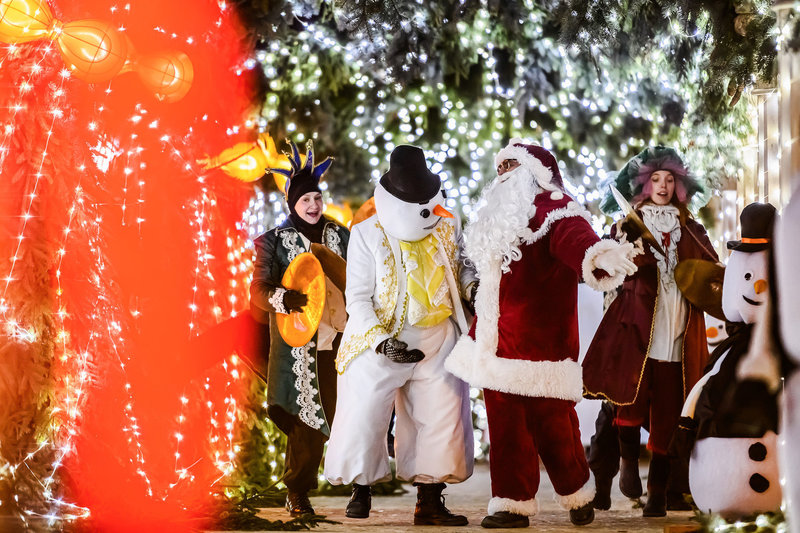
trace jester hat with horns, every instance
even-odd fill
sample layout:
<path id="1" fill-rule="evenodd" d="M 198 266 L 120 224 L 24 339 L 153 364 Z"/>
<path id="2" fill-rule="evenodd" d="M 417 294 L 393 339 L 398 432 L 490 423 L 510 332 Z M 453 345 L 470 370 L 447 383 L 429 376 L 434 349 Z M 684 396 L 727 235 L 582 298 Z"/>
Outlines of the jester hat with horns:
<path id="1" fill-rule="evenodd" d="M 291 153 L 285 152 L 292 169 L 276 168 L 270 168 L 269 172 L 278 173 L 287 177 L 284 193 L 291 211 L 300 197 L 309 192 L 320 192 L 319 183 L 321 178 L 333 162 L 333 158 L 329 157 L 315 166 L 314 161 L 313 144 L 310 139 L 307 141 L 305 163 L 301 160 L 301 155 L 295 143 L 287 138 L 286 143 L 291 147 Z"/>

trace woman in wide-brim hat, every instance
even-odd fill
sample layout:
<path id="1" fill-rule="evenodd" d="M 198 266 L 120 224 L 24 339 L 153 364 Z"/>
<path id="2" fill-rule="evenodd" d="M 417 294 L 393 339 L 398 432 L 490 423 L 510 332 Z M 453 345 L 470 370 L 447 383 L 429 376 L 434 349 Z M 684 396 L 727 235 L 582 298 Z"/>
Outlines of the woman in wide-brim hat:
<path id="1" fill-rule="evenodd" d="M 649 147 L 628 162 L 616 176 L 615 186 L 630 202 L 665 252 L 665 257 L 645 243 L 641 254 L 635 260 L 639 270 L 626 279 L 608 309 L 589 348 L 583 364 L 585 396 L 607 400 L 616 406 L 615 424 L 618 428 L 621 460 L 620 488 L 627 497 L 637 498 L 643 494 L 638 472 L 640 428 L 649 423 L 648 447 L 652 453 L 648 483 L 648 499 L 643 511 L 644 516 L 663 516 L 666 512 L 666 491 L 669 468 L 667 449 L 686 395 L 701 375 L 708 357 L 703 312 L 684 299 L 675 282 L 674 271 L 677 261 L 694 258 L 718 261 L 717 256 L 703 226 L 693 219 L 688 209 L 689 203 L 704 191 L 700 182 L 691 175 L 679 154 L 670 147 Z M 612 230 L 611 237 L 621 241 L 642 239 L 626 226 L 629 234 L 616 225 Z M 619 210 L 610 193 L 600 205 L 606 213 Z"/>

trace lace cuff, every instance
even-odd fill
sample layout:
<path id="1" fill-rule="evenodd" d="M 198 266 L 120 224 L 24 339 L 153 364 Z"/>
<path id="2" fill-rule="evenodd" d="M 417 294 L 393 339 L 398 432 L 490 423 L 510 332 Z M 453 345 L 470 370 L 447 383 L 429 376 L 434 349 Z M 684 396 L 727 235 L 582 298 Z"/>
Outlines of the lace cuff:
<path id="1" fill-rule="evenodd" d="M 267 299 L 274 309 L 276 313 L 288 314 L 285 308 L 283 300 L 286 289 L 282 288 L 276 288 L 273 294 Z"/>

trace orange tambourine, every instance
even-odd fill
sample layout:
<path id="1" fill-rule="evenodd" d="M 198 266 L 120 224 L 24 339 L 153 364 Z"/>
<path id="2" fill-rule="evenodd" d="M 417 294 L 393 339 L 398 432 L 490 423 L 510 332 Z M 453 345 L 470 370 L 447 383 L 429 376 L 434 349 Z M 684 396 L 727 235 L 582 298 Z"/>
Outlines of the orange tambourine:
<path id="1" fill-rule="evenodd" d="M 323 314 L 326 294 L 326 285 L 325 276 L 321 264 L 312 253 L 302 253 L 291 262 L 284 274 L 282 281 L 283 287 L 304 293 L 308 298 L 308 302 L 301 312 L 294 312 L 287 314 L 276 313 L 276 319 L 279 332 L 284 341 L 292 347 L 301 347 L 308 343 L 316 333 Z"/>

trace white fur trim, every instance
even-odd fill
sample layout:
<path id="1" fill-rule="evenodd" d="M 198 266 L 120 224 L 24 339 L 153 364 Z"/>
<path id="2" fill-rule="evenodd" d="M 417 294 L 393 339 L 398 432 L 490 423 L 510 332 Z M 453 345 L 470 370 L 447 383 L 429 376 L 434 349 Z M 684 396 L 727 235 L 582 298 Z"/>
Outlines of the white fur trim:
<path id="1" fill-rule="evenodd" d="M 592 288 L 599 291 L 608 291 L 614 289 L 622 284 L 626 276 L 624 273 L 619 273 L 602 278 L 597 278 L 594 274 L 596 257 L 609 252 L 616 252 L 620 244 L 613 240 L 609 239 L 603 239 L 593 245 L 587 250 L 582 263 L 582 270 L 583 278 L 587 285 Z"/>
<path id="2" fill-rule="evenodd" d="M 481 350 L 475 342 L 467 336 L 462 336 L 445 361 L 445 369 L 473 386 L 508 393 L 531 397 L 554 398 L 579 402 L 582 397 L 583 382 L 582 377 L 582 369 L 579 363 L 570 359 L 558 361 L 535 361 L 498 357 Z"/>
<path id="3" fill-rule="evenodd" d="M 561 191 L 554 191 L 550 194 L 550 198 L 557 201 L 563 199 L 564 195 Z"/>
<path id="4" fill-rule="evenodd" d="M 509 144 L 498 152 L 495 157 L 495 166 L 497 166 L 504 160 L 509 159 L 518 161 L 520 165 L 526 168 L 531 172 L 539 186 L 548 191 L 559 191 L 558 187 L 552 183 L 553 176 L 552 171 L 539 160 L 531 154 L 522 146 L 517 146 L 516 143 L 526 144 L 519 139 L 512 139 Z"/>
<path id="5" fill-rule="evenodd" d="M 530 500 L 520 501 L 507 498 L 492 497 L 489 502 L 487 512 L 490 515 L 500 512 L 508 512 L 519 515 L 528 516 L 533 516 L 537 514 L 539 510 L 538 502 L 535 498 Z"/>
<path id="6" fill-rule="evenodd" d="M 564 510 L 568 510 L 577 509 L 585 505 L 594 499 L 596 490 L 594 477 L 591 471 L 589 479 L 579 490 L 571 494 L 562 496 L 562 495 L 555 494 L 554 498 Z"/>
<path id="7" fill-rule="evenodd" d="M 525 239 L 526 245 L 537 241 L 544 237 L 549 231 L 553 223 L 566 218 L 575 217 L 581 217 L 591 224 L 591 216 L 588 211 L 575 201 L 571 201 L 564 207 L 549 212 L 546 216 L 540 227 L 529 237 Z"/>

